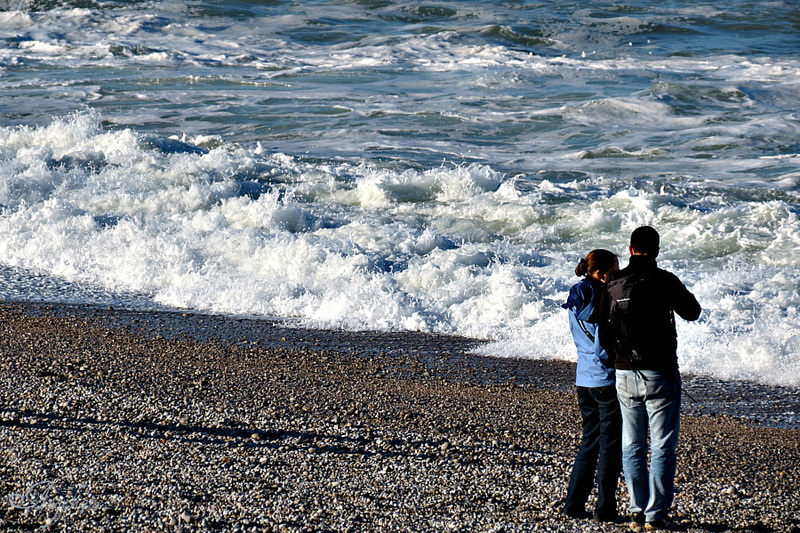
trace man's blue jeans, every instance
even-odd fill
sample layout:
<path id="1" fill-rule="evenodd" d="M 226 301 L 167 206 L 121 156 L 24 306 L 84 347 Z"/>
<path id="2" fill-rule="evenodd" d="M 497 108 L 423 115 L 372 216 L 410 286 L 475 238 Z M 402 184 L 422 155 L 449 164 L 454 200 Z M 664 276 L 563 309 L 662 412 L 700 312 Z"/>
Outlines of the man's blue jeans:
<path id="1" fill-rule="evenodd" d="M 636 371 L 616 370 L 616 384 L 623 422 L 622 447 L 623 470 L 630 498 L 630 513 L 644 513 L 646 521 L 650 522 L 666 517 L 674 499 L 674 481 L 676 469 L 676 452 L 679 430 L 681 394 L 681 381 L 678 372 Z M 650 450 L 651 460 L 648 474 L 648 428 L 650 435 Z"/>

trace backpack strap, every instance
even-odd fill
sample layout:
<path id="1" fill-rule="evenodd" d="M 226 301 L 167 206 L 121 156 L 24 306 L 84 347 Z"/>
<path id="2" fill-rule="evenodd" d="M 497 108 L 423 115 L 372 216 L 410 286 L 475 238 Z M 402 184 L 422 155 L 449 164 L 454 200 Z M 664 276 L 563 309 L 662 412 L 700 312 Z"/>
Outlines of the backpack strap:
<path id="1" fill-rule="evenodd" d="M 578 324 L 580 328 L 589 340 L 593 343 L 595 342 L 595 336 L 591 333 L 586 325 L 588 320 L 593 314 L 594 306 L 590 300 L 589 302 L 583 309 L 580 313 L 576 313 L 575 317 Z"/>
<path id="2" fill-rule="evenodd" d="M 589 332 L 585 321 L 578 319 L 576 321 L 582 331 L 593 344 L 595 341 L 595 337 Z"/>

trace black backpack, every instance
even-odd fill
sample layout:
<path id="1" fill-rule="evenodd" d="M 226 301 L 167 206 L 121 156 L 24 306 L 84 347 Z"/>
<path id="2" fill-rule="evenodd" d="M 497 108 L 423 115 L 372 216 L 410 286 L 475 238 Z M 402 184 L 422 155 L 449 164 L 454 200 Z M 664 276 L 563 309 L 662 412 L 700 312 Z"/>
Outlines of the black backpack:
<path id="1" fill-rule="evenodd" d="M 640 272 L 610 281 L 606 286 L 607 293 L 609 298 L 609 312 L 608 321 L 614 333 L 611 348 L 616 358 L 622 357 L 630 362 L 632 368 L 636 368 L 642 361 L 641 351 L 648 343 L 648 332 L 651 328 L 647 322 L 652 319 L 652 297 L 647 282 L 652 276 L 653 272 Z"/>

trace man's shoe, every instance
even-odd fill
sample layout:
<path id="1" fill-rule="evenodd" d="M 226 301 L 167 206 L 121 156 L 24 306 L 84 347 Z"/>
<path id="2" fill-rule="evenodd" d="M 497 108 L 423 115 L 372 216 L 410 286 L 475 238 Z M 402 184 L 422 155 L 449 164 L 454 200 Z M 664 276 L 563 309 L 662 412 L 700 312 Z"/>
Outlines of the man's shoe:
<path id="1" fill-rule="evenodd" d="M 680 531 L 683 529 L 681 525 L 666 518 L 663 518 L 648 522 L 645 525 L 645 530 L 650 531 Z"/>
<path id="2" fill-rule="evenodd" d="M 635 512 L 630 515 L 628 527 L 630 532 L 639 533 L 644 531 L 645 517 L 643 512 Z"/>
<path id="3" fill-rule="evenodd" d="M 645 516 L 643 512 L 636 512 L 631 514 L 630 518 L 630 522 L 633 524 L 644 525 L 645 523 Z"/>

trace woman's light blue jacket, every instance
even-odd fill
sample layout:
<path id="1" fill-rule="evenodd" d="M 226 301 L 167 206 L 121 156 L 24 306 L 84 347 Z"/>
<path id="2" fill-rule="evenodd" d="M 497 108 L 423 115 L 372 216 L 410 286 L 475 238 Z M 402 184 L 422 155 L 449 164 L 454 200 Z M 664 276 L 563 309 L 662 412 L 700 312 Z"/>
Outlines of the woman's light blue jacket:
<path id="1" fill-rule="evenodd" d="M 576 385 L 582 387 L 600 387 L 615 384 L 615 370 L 606 366 L 608 355 L 600 346 L 597 331 L 597 324 L 589 321 L 603 287 L 602 283 L 591 278 L 585 278 L 571 288 L 567 301 L 562 307 L 569 310 L 569 320 L 571 332 L 576 346 L 578 355 L 576 377 Z"/>

